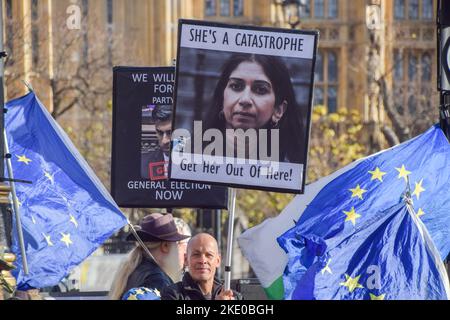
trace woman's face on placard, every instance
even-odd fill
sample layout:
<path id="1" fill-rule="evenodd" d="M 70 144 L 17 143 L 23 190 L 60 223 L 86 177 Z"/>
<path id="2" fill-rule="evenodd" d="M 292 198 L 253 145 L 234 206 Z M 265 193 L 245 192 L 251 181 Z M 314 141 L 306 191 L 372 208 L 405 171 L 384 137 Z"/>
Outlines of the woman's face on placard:
<path id="1" fill-rule="evenodd" d="M 224 90 L 223 110 L 227 129 L 245 129 L 253 128 L 257 129 L 263 127 L 271 120 L 277 123 L 285 111 L 286 103 L 284 102 L 279 106 L 275 106 L 275 95 L 273 85 L 260 64 L 252 61 L 245 61 L 240 63 L 234 71 L 230 74 L 227 85 Z"/>

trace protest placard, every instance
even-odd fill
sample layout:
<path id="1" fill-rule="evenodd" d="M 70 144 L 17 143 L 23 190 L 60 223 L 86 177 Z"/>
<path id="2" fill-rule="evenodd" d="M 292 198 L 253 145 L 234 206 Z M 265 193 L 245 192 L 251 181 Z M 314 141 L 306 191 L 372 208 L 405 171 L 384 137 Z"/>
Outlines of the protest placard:
<path id="1" fill-rule="evenodd" d="M 318 37 L 318 32 L 247 26 L 241 26 L 186 20 L 180 20 L 176 83 L 174 99 L 175 107 L 173 142 L 170 163 L 170 178 L 178 180 L 203 182 L 248 188 L 297 193 L 302 193 L 304 188 L 310 125 L 315 59 Z"/>
<path id="2" fill-rule="evenodd" d="M 173 181 L 168 180 L 167 169 L 169 157 L 172 119 L 172 110 L 174 82 L 174 67 L 168 67 L 152 68 L 148 67 L 114 67 L 113 102 L 113 136 L 111 182 L 112 195 L 118 204 L 123 207 L 154 207 L 158 208 L 181 207 L 208 208 L 226 208 L 227 202 L 227 189 L 202 183 Z"/>

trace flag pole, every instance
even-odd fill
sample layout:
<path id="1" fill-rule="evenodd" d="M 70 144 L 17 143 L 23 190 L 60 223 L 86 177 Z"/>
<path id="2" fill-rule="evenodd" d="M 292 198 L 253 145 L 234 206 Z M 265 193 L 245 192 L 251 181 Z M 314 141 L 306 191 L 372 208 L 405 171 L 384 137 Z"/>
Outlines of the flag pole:
<path id="1" fill-rule="evenodd" d="M 438 272 L 444 285 L 444 289 L 446 293 L 448 299 L 450 299 L 450 285 L 448 280 L 449 278 L 445 265 L 440 256 L 439 250 L 436 247 L 426 227 L 418 216 L 414 209 L 411 195 L 411 191 L 409 185 L 409 177 L 408 179 L 408 190 L 406 191 L 403 199 L 406 205 L 408 212 L 414 223 L 418 229 L 426 246 L 434 261 Z"/>
<path id="2" fill-rule="evenodd" d="M 136 231 L 136 230 L 129 220 L 127 221 L 129 226 L 132 233 L 136 239 L 138 243 L 151 259 L 158 265 L 159 265 L 157 261 L 151 253 L 147 246 L 145 244 L 139 236 Z"/>
<path id="3" fill-rule="evenodd" d="M 220 253 L 222 252 L 222 241 L 221 222 L 221 211 L 222 210 L 218 209 L 213 211 L 215 211 L 215 220 L 214 218 L 215 225 L 214 230 L 215 228 L 215 237 L 217 241 L 219 254 Z M 220 268 L 219 267 L 216 271 L 216 276 L 220 279 L 221 279 L 222 273 Z"/>
<path id="4" fill-rule="evenodd" d="M 7 262 L 11 263 L 15 261 L 15 255 L 10 253 L 11 239 L 11 229 L 12 222 L 10 208 L 10 201 L 9 197 L 10 191 L 10 186 L 4 182 L 4 180 L 0 182 L 0 262 L 3 258 Z M 4 132 L 4 79 L 4 59 L 7 55 L 3 47 L 3 0 L 0 0 L 0 132 Z M 6 286 L 11 294 L 16 283 L 14 277 L 10 274 L 0 274 L 0 278 L 6 281 Z M 3 139 L 0 139 L 0 176 L 3 177 L 5 170 L 5 164 Z M 2 284 L 0 284 L 0 300 L 3 300 L 5 296 L 3 295 Z"/>
<path id="5" fill-rule="evenodd" d="M 231 286 L 231 271 L 232 255 L 233 245 L 234 223 L 235 210 L 236 200 L 236 188 L 229 188 L 229 209 L 228 224 L 227 247 L 225 265 L 225 271 L 224 275 L 225 277 L 225 281 L 224 286 L 225 290 L 229 290 Z"/>
<path id="6" fill-rule="evenodd" d="M 8 210 L 9 201 L 8 197 L 9 191 L 7 184 L 0 182 L 0 189 L 2 190 L 0 193 L 0 255 L 8 251 L 11 243 L 11 223 L 10 214 Z M 3 82 L 4 74 L 4 63 L 3 59 L 7 56 L 3 46 L 3 0 L 0 0 L 0 132 L 3 132 L 4 126 L 4 80 Z M 3 139 L 0 139 L 0 176 L 4 175 L 5 162 L 4 161 L 4 150 Z"/>
<path id="7" fill-rule="evenodd" d="M 21 220 L 20 210 L 16 193 L 15 183 L 14 178 L 11 161 L 11 157 L 6 157 L 6 162 L 8 173 L 10 180 L 10 184 L 12 196 L 13 206 L 16 219 L 17 232 L 22 258 L 23 269 L 26 276 L 29 272 L 25 247 L 22 227 Z M 5 154 L 9 154 L 9 148 L 5 129 L 3 133 L 4 139 L 3 138 Z"/>

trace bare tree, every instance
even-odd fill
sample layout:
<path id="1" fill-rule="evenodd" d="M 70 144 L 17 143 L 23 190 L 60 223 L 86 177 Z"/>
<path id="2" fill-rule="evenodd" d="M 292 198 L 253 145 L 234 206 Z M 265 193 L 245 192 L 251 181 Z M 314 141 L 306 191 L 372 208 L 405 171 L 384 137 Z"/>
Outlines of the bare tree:
<path id="1" fill-rule="evenodd" d="M 55 119 L 57 119 L 75 106 L 77 106 L 85 112 L 94 112 L 105 108 L 107 100 L 110 98 L 112 83 L 112 63 L 109 56 L 107 41 L 112 41 L 98 32 L 99 38 L 95 39 L 89 39 L 89 31 L 87 28 L 67 34 L 64 21 L 58 31 L 53 33 L 58 37 L 54 41 L 59 44 L 54 47 L 53 75 L 50 77 L 49 82 L 53 98 L 53 107 L 52 114 Z M 88 23 L 84 23 L 81 25 L 88 25 Z"/>
<path id="2" fill-rule="evenodd" d="M 108 25 L 95 23 L 100 20 L 90 16 L 91 21 L 82 21 L 83 28 L 79 30 L 67 30 L 65 15 L 61 14 L 61 19 L 52 21 L 53 29 L 51 33 L 43 29 L 39 31 L 39 45 L 37 49 L 35 41 L 27 32 L 33 32 L 34 25 L 24 26 L 23 21 L 15 21 L 12 27 L 16 44 L 6 63 L 6 84 L 9 99 L 18 96 L 25 90 L 22 81 L 28 78 L 39 96 L 48 94 L 51 102 L 51 114 L 63 127 L 70 136 L 81 152 L 105 184 L 109 185 L 112 105 L 111 101 L 112 93 L 112 62 L 113 54 L 116 59 L 120 61 L 120 37 L 113 37 Z M 33 55 L 35 50 L 40 50 L 37 59 Z M 31 70 L 25 70 L 25 66 L 30 64 L 31 59 Z"/>
<path id="3" fill-rule="evenodd" d="M 404 54 L 403 50 L 397 50 L 398 57 L 392 59 L 393 64 L 386 67 L 384 73 L 377 72 L 377 65 L 381 60 L 381 44 L 380 35 L 386 30 L 369 30 L 369 45 L 367 59 L 362 67 L 367 70 L 369 89 L 378 103 L 385 111 L 389 120 L 379 124 L 379 129 L 390 146 L 397 144 L 425 131 L 438 120 L 437 93 L 431 82 L 431 56 L 425 52 L 419 57 L 416 51 L 414 56 Z M 414 78 L 405 81 L 405 74 Z M 400 75 L 395 73 L 397 66 L 399 71 Z M 409 68 L 402 68 L 406 65 L 406 61 Z M 407 56 L 409 60 L 405 61 Z M 410 54 L 414 51 L 410 50 Z"/>
<path id="4" fill-rule="evenodd" d="M 379 87 L 382 104 L 390 120 L 390 124 L 384 124 L 382 130 L 387 140 L 396 144 L 411 138 L 423 132 L 438 120 L 437 92 L 434 87 L 431 81 L 431 58 L 428 53 L 423 53 L 424 61 L 415 58 L 405 61 L 405 55 L 400 54 L 401 58 L 394 61 L 392 66 L 388 69 L 387 73 L 381 76 L 376 82 Z M 398 81 L 397 76 L 390 74 L 394 72 L 396 65 L 403 65 L 407 62 L 409 68 L 408 73 L 415 75 L 414 79 L 407 81 Z M 389 87 L 387 79 L 390 75 L 394 82 Z"/>

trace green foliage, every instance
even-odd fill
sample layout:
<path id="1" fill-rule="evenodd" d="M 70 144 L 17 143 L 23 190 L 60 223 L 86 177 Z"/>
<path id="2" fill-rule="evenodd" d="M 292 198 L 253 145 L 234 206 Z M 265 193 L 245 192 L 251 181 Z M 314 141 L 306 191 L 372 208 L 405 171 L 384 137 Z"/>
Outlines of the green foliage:
<path id="1" fill-rule="evenodd" d="M 264 219 L 278 215 L 285 206 L 293 199 L 294 195 L 288 194 L 261 191 L 247 190 L 240 189 L 237 193 L 237 204 L 243 212 L 247 215 L 249 222 L 248 227 L 252 227 L 262 222 Z"/>
<path id="2" fill-rule="evenodd" d="M 187 223 L 191 226 L 194 226 L 196 223 L 196 211 L 195 209 L 183 208 L 177 208 L 172 211 L 173 215 L 177 217 L 181 218 Z"/>
<path id="3" fill-rule="evenodd" d="M 328 175 L 340 168 L 355 160 L 365 156 L 368 150 L 362 143 L 363 131 L 363 127 L 360 113 L 356 110 L 341 109 L 336 113 L 332 113 L 328 114 L 325 106 L 316 106 L 313 111 L 312 121 L 311 142 L 311 146 L 309 151 L 308 168 L 308 178 L 307 183 L 311 182 Z"/>
<path id="4" fill-rule="evenodd" d="M 15 266 L 11 263 L 4 259 L 5 258 L 3 254 L 0 254 L 0 300 L 2 300 L 1 297 L 6 295 L 7 296 L 13 294 L 15 290 L 15 287 L 7 281 L 6 276 L 8 275 L 5 272 L 15 269 Z M 10 273 L 9 276 L 11 276 Z"/>

